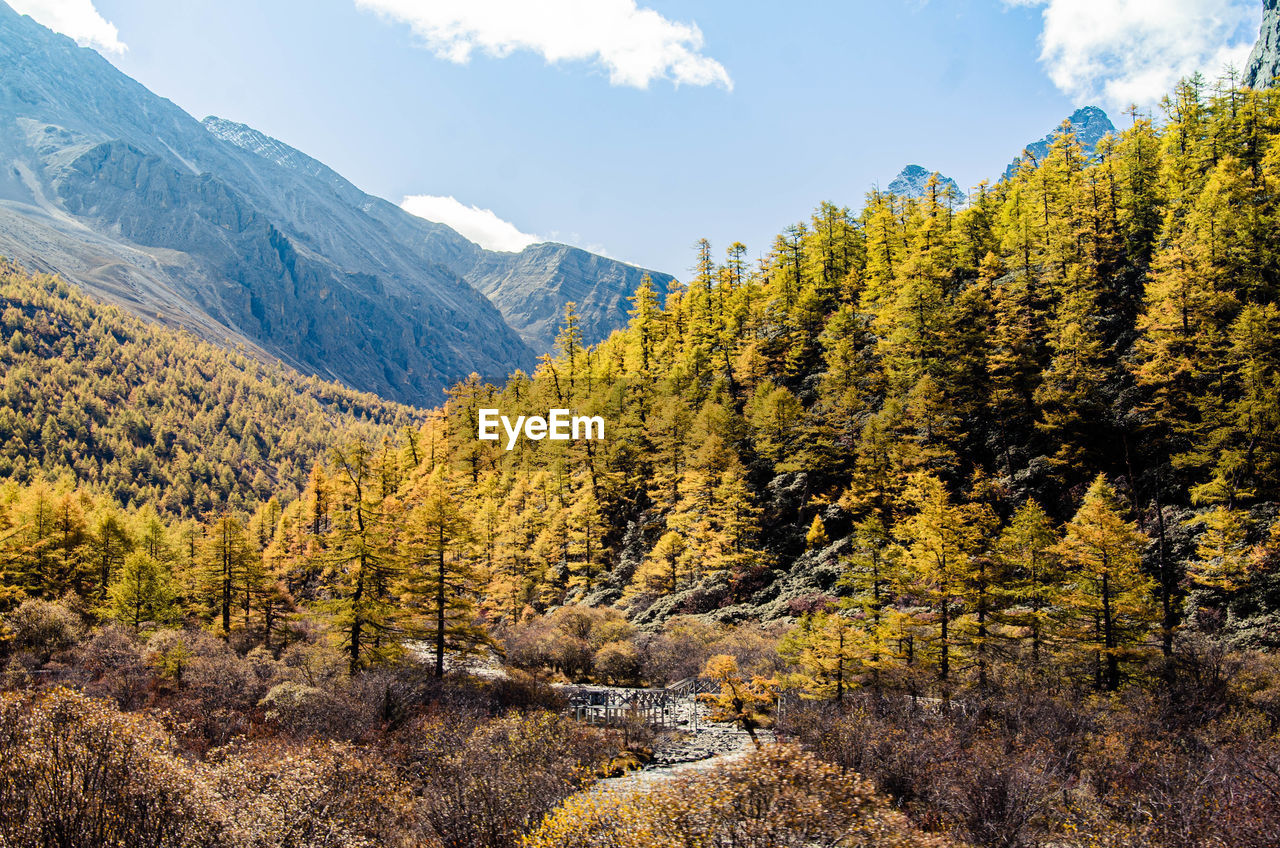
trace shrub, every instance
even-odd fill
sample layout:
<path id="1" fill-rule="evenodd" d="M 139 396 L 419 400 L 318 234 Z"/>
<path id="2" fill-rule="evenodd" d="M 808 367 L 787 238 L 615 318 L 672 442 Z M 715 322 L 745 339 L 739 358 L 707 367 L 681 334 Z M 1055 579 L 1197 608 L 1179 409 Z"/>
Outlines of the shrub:
<path id="1" fill-rule="evenodd" d="M 88 641 L 81 644 L 75 651 L 76 665 L 88 678 L 83 688 L 88 694 L 112 699 L 123 709 L 140 704 L 147 693 L 152 677 L 142 660 L 141 654 L 132 634 L 121 625 L 110 623 L 100 627 Z"/>
<path id="2" fill-rule="evenodd" d="M 489 683 L 488 692 L 493 702 L 505 708 L 522 711 L 537 709 L 548 710 L 559 710 L 567 707 L 567 702 L 562 692 L 544 682 L 539 681 L 527 674 L 517 670 L 505 676 L 494 679 Z"/>
<path id="3" fill-rule="evenodd" d="M 406 734 L 412 743 L 405 755 L 408 771 L 422 787 L 422 814 L 443 843 L 455 848 L 504 848 L 516 845 L 519 835 L 528 831 L 560 802 L 589 783 L 610 752 L 603 734 L 563 717 L 546 712 L 479 723 L 468 732 L 458 726 L 454 716 L 424 718 Z"/>
<path id="4" fill-rule="evenodd" d="M 32 700 L 0 695 L 0 845 L 40 845 L 90 848 L 168 846 L 199 846 L 220 844 L 215 796 L 191 769 L 171 754 L 171 742 L 155 722 L 139 716 L 121 713 L 105 702 L 58 687 Z"/>
<path id="5" fill-rule="evenodd" d="M 584 639 L 566 636 L 561 636 L 556 643 L 553 655 L 554 659 L 554 665 L 572 680 L 579 681 L 586 680 L 591 674 L 592 670 L 593 651 L 590 642 Z"/>
<path id="6" fill-rule="evenodd" d="M 336 692 L 292 681 L 284 681 L 273 686 L 259 702 L 266 720 L 285 733 L 298 738 L 321 737 L 350 740 L 356 738 L 368 724 L 368 719 L 351 700 Z"/>
<path id="7" fill-rule="evenodd" d="M 525 848 L 557 848 L 587 844 L 595 848 L 681 848 L 691 845 L 743 848 L 777 848 L 848 845 L 869 848 L 921 848 L 948 844 L 942 840 L 917 833 L 902 815 L 891 810 L 865 780 L 791 746 L 770 746 L 710 771 L 675 778 L 650 788 L 623 794 L 594 792 L 576 795 L 549 816 L 525 841 Z"/>
<path id="8" fill-rule="evenodd" d="M 536 671 L 543 668 L 552 668 L 575 680 L 586 680 L 594 673 L 593 658 L 604 645 L 631 641 L 636 630 L 617 609 L 565 605 L 544 618 L 526 621 L 509 629 L 504 638 L 506 659 L 516 667 Z"/>
<path id="9" fill-rule="evenodd" d="M 694 618 L 678 617 L 668 621 L 661 634 L 646 638 L 642 642 L 642 674 L 648 680 L 658 685 L 664 685 L 699 674 L 705 661 L 712 653 L 709 646 L 721 636 L 720 629 Z"/>
<path id="10" fill-rule="evenodd" d="M 507 661 L 513 666 L 534 671 L 554 666 L 556 662 L 556 648 L 561 635 L 557 628 L 544 618 L 538 618 L 511 628 L 507 633 L 504 640 Z"/>
<path id="11" fill-rule="evenodd" d="M 1034 845 L 1046 818 L 1052 815 L 1055 792 L 1063 776 L 1060 762 L 1042 744 L 1012 750 L 999 739 L 985 735 L 972 743 L 962 756 L 948 761 L 930 780 L 930 800 L 949 816 L 970 844 L 993 848 L 1017 848 Z"/>
<path id="12" fill-rule="evenodd" d="M 247 732 L 252 717 L 251 710 L 265 693 L 270 682 L 260 679 L 261 657 L 250 660 L 237 654 L 222 640 L 202 630 L 159 630 L 146 642 L 145 659 L 171 692 L 165 703 L 173 716 L 173 728 L 179 731 L 185 743 L 199 750 L 225 744 L 233 737 Z"/>
<path id="13" fill-rule="evenodd" d="M 214 764 L 210 777 L 225 801 L 229 844 L 241 848 L 371 848 L 375 846 L 422 845 L 424 834 L 413 814 L 413 802 L 409 786 L 377 752 L 332 741 L 298 746 L 276 740 L 258 743 L 225 755 Z"/>
<path id="14" fill-rule="evenodd" d="M 616 684 L 627 684 L 634 683 L 639 675 L 640 667 L 639 653 L 631 642 L 613 641 L 605 644 L 594 654 L 593 663 L 596 676 Z"/>
<path id="15" fill-rule="evenodd" d="M 923 829 L 946 832 L 982 848 L 1020 848 L 1045 845 L 1103 845 L 1180 848 L 1226 845 L 1254 848 L 1275 844 L 1266 827 L 1280 816 L 1280 794 L 1275 789 L 1275 775 L 1280 773 L 1280 737 L 1266 712 L 1230 698 L 1223 701 L 1224 717 L 1200 724 L 1211 711 L 1187 708 L 1196 698 L 1170 709 L 1169 692 L 1136 690 L 1108 698 L 1057 697 L 1031 690 L 978 701 L 953 703 L 949 711 L 893 695 L 852 694 L 839 710 L 832 705 L 794 705 L 785 712 L 781 731 L 798 739 L 818 756 L 868 777 Z"/>
<path id="16" fill-rule="evenodd" d="M 53 654 L 69 649 L 78 643 L 83 634 L 83 623 L 79 616 L 59 603 L 36 599 L 27 599 L 3 618 L 11 635 L 12 646 L 17 650 L 30 652 L 42 664 L 48 662 Z"/>

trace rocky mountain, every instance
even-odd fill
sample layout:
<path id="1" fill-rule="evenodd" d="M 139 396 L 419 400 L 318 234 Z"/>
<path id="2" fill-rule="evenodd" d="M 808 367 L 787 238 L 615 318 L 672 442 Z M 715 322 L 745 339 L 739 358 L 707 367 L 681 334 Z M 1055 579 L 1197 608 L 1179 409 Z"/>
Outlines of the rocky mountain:
<path id="1" fill-rule="evenodd" d="M 638 286 L 644 274 L 648 272 L 661 292 L 673 279 L 670 275 L 646 271 L 570 246 L 554 243 L 542 243 L 529 246 L 519 253 L 482 251 L 471 268 L 462 273 L 466 280 L 491 299 L 510 325 L 538 352 L 550 350 L 558 331 L 564 303 L 573 300 L 581 317 L 584 342 L 597 343 L 628 322 L 629 297 Z"/>
<path id="2" fill-rule="evenodd" d="M 1092 155 L 1101 139 L 1116 129 L 1102 108 L 1089 106 L 1076 110 L 1068 119 L 1081 146 L 1087 155 Z M 926 184 L 933 172 L 915 163 L 905 167 L 888 185 L 887 191 L 903 197 L 919 198 L 924 196 Z M 1013 160 L 1004 173 L 1004 179 L 1008 179 L 1014 174 L 1026 155 L 1030 154 L 1038 159 L 1047 153 L 1059 128 L 1055 128 L 1039 140 L 1026 145 L 1022 155 Z M 939 179 L 943 187 L 952 189 L 959 200 L 963 201 L 966 195 L 952 178 L 939 174 Z M 1272 38 L 1280 37 L 1280 19 L 1277 19 L 1277 31 Z M 1272 6 L 1280 0 L 1267 0 L 1268 6 Z M 1266 34 L 1266 27 L 1264 23 L 1264 38 Z"/>
<path id="3" fill-rule="evenodd" d="M 671 275 L 650 271 L 566 245 L 555 243 L 534 244 L 517 253 L 484 250 L 445 225 L 425 221 L 384 200 L 361 191 L 325 165 L 295 149 L 248 126 L 210 116 L 203 121 L 205 128 L 218 138 L 312 182 L 318 191 L 334 193 L 347 207 L 357 207 L 389 229 L 401 241 L 418 251 L 427 261 L 441 264 L 484 294 L 496 305 L 506 321 L 537 354 L 552 349 L 565 302 L 575 301 L 586 343 L 595 343 L 627 323 L 628 299 L 647 272 L 662 289 L 674 279 Z"/>
<path id="4" fill-rule="evenodd" d="M 1101 139 L 1109 133 L 1114 132 L 1115 128 L 1105 111 L 1098 107 L 1089 106 L 1078 109 L 1067 119 L 1079 143 L 1087 155 L 1092 155 Z M 1056 127 L 1040 139 L 1025 146 L 1023 153 L 1012 161 L 1004 173 L 1004 178 L 1008 179 L 1014 174 L 1025 157 L 1029 154 L 1038 159 L 1046 155 L 1059 131 Z"/>
<path id="5" fill-rule="evenodd" d="M 924 197 L 926 192 L 926 184 L 933 172 L 915 164 L 910 164 L 903 168 L 887 187 L 888 192 L 904 197 L 917 198 Z M 951 190 L 958 201 L 964 201 L 965 194 L 953 179 L 939 174 L 939 181 L 942 188 Z"/>
<path id="6" fill-rule="evenodd" d="M 1280 74 L 1280 0 L 1264 0 L 1264 15 L 1258 39 L 1247 60 L 1243 80 L 1244 84 L 1254 88 L 1262 88 L 1271 86 Z"/>
<path id="7" fill-rule="evenodd" d="M 216 118 L 200 122 L 121 73 L 95 52 L 53 33 L 0 3 L 0 252 L 35 270 L 59 273 L 98 296 L 152 319 L 189 328 L 198 334 L 388 398 L 422 404 L 438 403 L 441 388 L 473 371 L 494 379 L 532 363 L 569 292 L 584 303 L 584 331 L 597 339 L 626 321 L 619 304 L 644 274 L 642 270 L 560 245 L 537 245 L 518 255 L 486 252 L 448 227 L 412 216 L 393 204 L 366 194 L 313 158 L 245 126 Z M 516 316 L 513 330 L 494 302 Z"/>

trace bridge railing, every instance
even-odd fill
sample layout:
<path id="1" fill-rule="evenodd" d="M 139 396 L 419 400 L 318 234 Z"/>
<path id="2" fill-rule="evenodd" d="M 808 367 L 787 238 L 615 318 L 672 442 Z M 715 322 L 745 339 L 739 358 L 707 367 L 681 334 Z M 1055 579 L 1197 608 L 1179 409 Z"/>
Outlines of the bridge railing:
<path id="1" fill-rule="evenodd" d="M 563 691 L 569 702 L 569 712 L 579 720 L 593 724 L 615 725 L 631 721 L 639 721 L 657 729 L 674 726 L 677 720 L 677 708 L 682 705 L 691 706 L 695 714 L 698 696 L 718 691 L 718 686 L 712 681 L 695 678 L 687 678 L 663 688 L 629 689 L 583 685 L 563 687 Z"/>
<path id="2" fill-rule="evenodd" d="M 609 725 L 638 721 L 660 729 L 673 724 L 676 703 L 674 698 L 664 689 L 644 689 L 630 690 L 583 686 L 568 688 L 569 711 L 578 719 L 587 723 Z"/>
<path id="3" fill-rule="evenodd" d="M 694 698 L 700 695 L 714 693 L 719 691 L 719 686 L 715 681 L 694 677 L 689 677 L 669 685 L 664 689 L 675 697 Z"/>

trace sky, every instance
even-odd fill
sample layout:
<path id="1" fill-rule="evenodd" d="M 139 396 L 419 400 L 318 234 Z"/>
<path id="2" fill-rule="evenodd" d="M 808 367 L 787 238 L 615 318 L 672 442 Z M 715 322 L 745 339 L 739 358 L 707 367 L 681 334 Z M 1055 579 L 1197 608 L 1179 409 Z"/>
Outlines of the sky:
<path id="1" fill-rule="evenodd" d="M 1024 145 L 1043 136 L 1079 105 L 1101 105 L 1119 126 L 1130 102 L 1159 116 L 1158 101 L 1177 79 L 1198 69 L 1215 78 L 1227 64 L 1241 66 L 1258 33 L 1262 0 L 812 0 L 791 4 L 751 0 L 143 0 L 8 0 L 13 7 L 97 50 L 124 72 L 200 119 L 211 114 L 248 124 L 323 161 L 364 190 L 446 224 L 491 249 L 516 250 L 537 240 L 564 242 L 687 278 L 697 238 L 708 238 L 716 251 L 742 240 L 753 258 L 766 254 L 776 234 L 827 200 L 858 210 L 867 192 L 912 162 L 951 176 L 965 189 L 998 176 Z"/>

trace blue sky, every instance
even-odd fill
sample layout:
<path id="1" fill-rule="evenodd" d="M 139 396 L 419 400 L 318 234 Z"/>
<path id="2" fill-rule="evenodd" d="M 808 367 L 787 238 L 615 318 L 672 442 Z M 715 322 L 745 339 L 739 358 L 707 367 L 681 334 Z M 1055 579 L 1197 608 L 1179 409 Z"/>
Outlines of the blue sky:
<path id="1" fill-rule="evenodd" d="M 707 236 L 717 250 L 740 239 L 755 257 L 767 251 L 775 233 L 828 199 L 857 209 L 873 184 L 885 185 L 908 162 L 943 171 L 966 188 L 998 174 L 1023 145 L 1045 134 L 1076 106 L 1097 102 L 1119 123 L 1122 104 L 1135 100 L 1151 108 L 1179 73 L 1242 61 L 1258 30 L 1260 0 L 924 0 L 767 3 L 750 0 L 341 0 L 9 0 L 16 8 L 99 49 L 120 69 L 199 118 L 213 114 L 252 125 L 322 160 L 365 190 L 398 203 L 419 196 L 409 208 L 471 228 L 476 237 L 508 248 L 532 237 L 571 242 L 649 267 L 686 276 L 695 239 Z"/>

